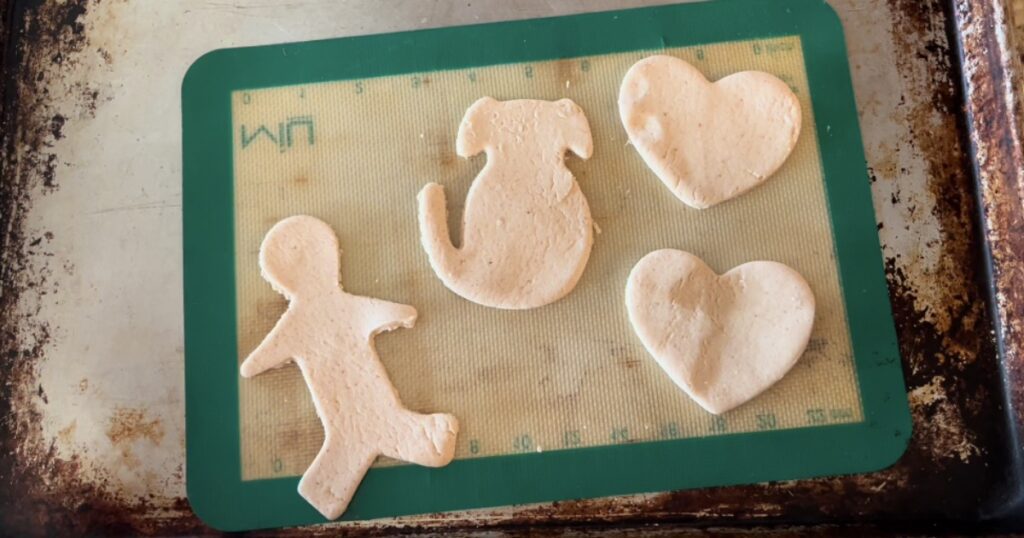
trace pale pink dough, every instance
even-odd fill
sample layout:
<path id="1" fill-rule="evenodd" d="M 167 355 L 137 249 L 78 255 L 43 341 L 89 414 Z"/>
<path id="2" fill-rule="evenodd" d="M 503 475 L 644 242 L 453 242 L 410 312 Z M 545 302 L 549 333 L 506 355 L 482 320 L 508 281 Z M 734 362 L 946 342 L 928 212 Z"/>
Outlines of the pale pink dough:
<path id="1" fill-rule="evenodd" d="M 801 112 L 799 100 L 785 82 L 767 73 L 751 71 L 736 73 L 711 84 L 695 66 L 675 57 L 657 55 L 643 59 L 632 66 L 624 77 L 618 99 L 620 117 L 631 142 L 648 166 L 681 201 L 695 208 L 706 208 L 743 194 L 766 180 L 779 169 L 795 147 L 801 129 Z"/>
<path id="2" fill-rule="evenodd" d="M 815 300 L 810 287 L 798 272 L 780 263 L 763 261 L 745 263 L 719 276 L 697 257 L 682 251 L 666 249 L 652 252 L 639 261 L 630 274 L 626 289 L 626 304 L 631 324 L 645 347 L 675 383 L 710 413 L 720 414 L 739 406 L 760 394 L 782 378 L 800 358 L 808 342 L 814 322 Z"/>
<path id="3" fill-rule="evenodd" d="M 290 301 L 288 309 L 261 344 L 244 361 L 239 371 L 248 378 L 293 360 L 301 370 L 326 434 L 322 448 L 299 482 L 299 493 L 329 520 L 341 516 L 368 469 L 379 454 L 429 467 L 444 466 L 453 459 L 459 422 L 450 414 L 418 414 L 405 409 L 374 349 L 373 338 L 378 332 L 413 326 L 417 313 L 413 307 L 344 293 L 339 282 L 339 249 L 336 235 L 327 224 L 309 216 L 296 216 L 280 221 L 268 233 L 260 248 L 260 264 L 264 278 Z"/>

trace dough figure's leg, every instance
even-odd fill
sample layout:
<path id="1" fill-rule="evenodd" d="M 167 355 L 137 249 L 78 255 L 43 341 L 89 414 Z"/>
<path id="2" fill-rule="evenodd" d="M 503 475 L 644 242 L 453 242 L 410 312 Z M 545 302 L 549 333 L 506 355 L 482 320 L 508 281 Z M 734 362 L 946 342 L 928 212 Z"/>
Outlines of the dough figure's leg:
<path id="1" fill-rule="evenodd" d="M 299 494 L 329 520 L 337 519 L 346 509 L 353 495 L 368 469 L 376 457 L 375 453 L 362 446 L 347 446 L 339 439 L 344 437 L 328 433 L 323 446 L 313 462 L 303 475 L 298 486 Z"/>
<path id="2" fill-rule="evenodd" d="M 395 421 L 389 424 L 396 435 L 403 439 L 408 436 L 408 441 L 392 447 L 381 447 L 381 451 L 386 456 L 424 466 L 439 467 L 449 463 L 454 455 L 456 437 L 458 432 L 458 420 L 450 414 L 438 413 L 428 415 L 415 413 L 403 409 L 398 411 Z"/>

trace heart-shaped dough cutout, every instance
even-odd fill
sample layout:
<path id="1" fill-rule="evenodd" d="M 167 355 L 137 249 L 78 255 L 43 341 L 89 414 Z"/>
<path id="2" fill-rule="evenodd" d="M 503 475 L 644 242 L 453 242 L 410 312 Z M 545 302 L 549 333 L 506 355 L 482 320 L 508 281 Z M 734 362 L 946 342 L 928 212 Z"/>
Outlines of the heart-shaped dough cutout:
<path id="1" fill-rule="evenodd" d="M 626 303 L 631 324 L 648 351 L 676 384 L 705 409 L 714 414 L 724 413 L 750 400 L 780 380 L 798 360 L 807 345 L 814 322 L 815 300 L 809 285 L 796 271 L 780 263 L 760 261 L 743 264 L 719 276 L 696 256 L 682 251 L 666 249 L 652 252 L 639 261 L 630 274 L 626 290 Z"/>
<path id="2" fill-rule="evenodd" d="M 798 99 L 785 83 L 773 75 L 752 71 L 736 73 L 713 83 L 709 82 L 697 68 L 678 58 L 659 55 L 646 58 L 633 65 L 626 74 L 619 92 L 619 110 L 621 119 L 631 141 L 646 163 L 680 200 L 695 208 L 706 208 L 740 195 L 767 180 L 784 162 L 795 146 L 801 129 L 801 111 Z"/>

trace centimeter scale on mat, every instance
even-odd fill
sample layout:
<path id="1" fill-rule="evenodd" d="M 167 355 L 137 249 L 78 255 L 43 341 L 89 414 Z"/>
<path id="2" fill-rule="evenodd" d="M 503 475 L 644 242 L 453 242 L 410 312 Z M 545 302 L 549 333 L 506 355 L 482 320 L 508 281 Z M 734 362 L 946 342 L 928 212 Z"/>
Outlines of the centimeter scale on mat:
<path id="1" fill-rule="evenodd" d="M 256 253 L 263 235 L 276 220 L 295 214 L 310 214 L 329 222 L 339 235 L 346 291 L 415 305 L 421 316 L 416 326 L 377 337 L 378 352 L 405 403 L 413 410 L 453 412 L 462 423 L 456 459 L 859 422 L 863 415 L 837 266 L 803 54 L 799 36 L 659 50 L 694 63 L 711 81 L 747 68 L 767 71 L 786 81 L 801 100 L 804 124 L 798 147 L 774 179 L 741 198 L 702 212 L 685 207 L 668 192 L 628 144 L 615 107 L 619 84 L 628 66 L 651 53 L 643 51 L 232 92 L 234 150 L 236 265 L 239 361 L 248 354 L 283 312 L 286 302 L 260 277 Z M 485 161 L 484 155 L 466 161 L 455 156 L 454 143 L 459 122 L 468 104 L 485 95 L 497 98 L 574 99 L 587 113 L 596 146 L 591 160 L 566 159 L 589 202 L 598 230 L 593 254 L 578 288 L 562 301 L 540 309 L 516 312 L 487 309 L 454 296 L 435 278 L 419 245 L 415 200 L 421 186 L 433 180 L 445 185 L 457 245 L 465 191 Z M 634 336 L 626 319 L 623 292 L 630 267 L 645 253 L 658 248 L 680 248 L 702 256 L 719 273 L 748 260 L 776 260 L 797 268 L 812 284 L 819 306 L 812 341 L 797 366 L 782 382 L 748 404 L 722 416 L 708 415 L 674 386 Z M 288 367 L 240 384 L 242 477 L 248 480 L 301 474 L 318 451 L 324 436 L 298 369 Z"/>

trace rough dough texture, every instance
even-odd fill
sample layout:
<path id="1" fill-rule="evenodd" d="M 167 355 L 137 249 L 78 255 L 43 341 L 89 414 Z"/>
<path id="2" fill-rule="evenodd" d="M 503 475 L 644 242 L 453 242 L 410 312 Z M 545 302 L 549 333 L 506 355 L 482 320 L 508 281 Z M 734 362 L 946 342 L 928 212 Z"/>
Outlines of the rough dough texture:
<path id="1" fill-rule="evenodd" d="M 250 377 L 293 360 L 299 366 L 325 430 L 325 440 L 322 448 L 299 482 L 298 492 L 328 519 L 335 519 L 343 513 L 370 465 L 380 454 L 429 467 L 444 466 L 453 459 L 458 422 L 451 414 L 416 414 L 404 408 L 374 348 L 373 337 L 380 332 L 413 325 L 418 313 L 413 307 L 344 293 L 339 282 L 339 250 L 336 236 L 326 223 L 304 215 L 281 220 L 269 231 L 260 248 L 260 264 L 264 278 L 290 301 L 288 309 L 264 340 L 241 365 L 241 376 Z"/>
<path id="2" fill-rule="evenodd" d="M 740 195 L 767 180 L 783 163 L 794 148 L 800 132 L 801 112 L 798 99 L 783 81 L 767 73 L 750 71 L 733 74 L 711 84 L 699 70 L 683 60 L 658 54 L 639 61 L 629 69 L 620 88 L 619 101 L 620 117 L 631 141 L 649 167 L 680 200 L 694 208 L 706 208 Z"/>
<path id="3" fill-rule="evenodd" d="M 743 264 L 719 276 L 697 257 L 685 252 L 667 249 L 652 252 L 639 261 L 630 274 L 626 290 L 626 301 L 629 317 L 634 329 L 646 348 L 675 383 L 707 411 L 717 414 L 724 413 L 752 399 L 782 378 L 798 360 L 807 345 L 814 322 L 815 301 L 810 287 L 796 271 L 780 263 L 760 261 Z"/>
<path id="4" fill-rule="evenodd" d="M 474 103 L 467 111 L 457 133 L 457 154 L 467 158 L 486 150 L 487 163 L 471 185 L 465 204 L 460 249 L 453 246 L 449 233 L 444 188 L 431 182 L 418 194 L 421 241 L 434 271 L 448 288 L 460 296 L 481 305 L 509 309 L 527 309 L 546 305 L 563 297 L 575 287 L 587 262 L 593 241 L 593 225 L 588 204 L 563 159 L 567 149 L 584 158 L 589 158 L 593 149 L 590 128 L 582 109 L 568 98 L 554 102 L 535 100 L 498 101 L 485 96 Z"/>

